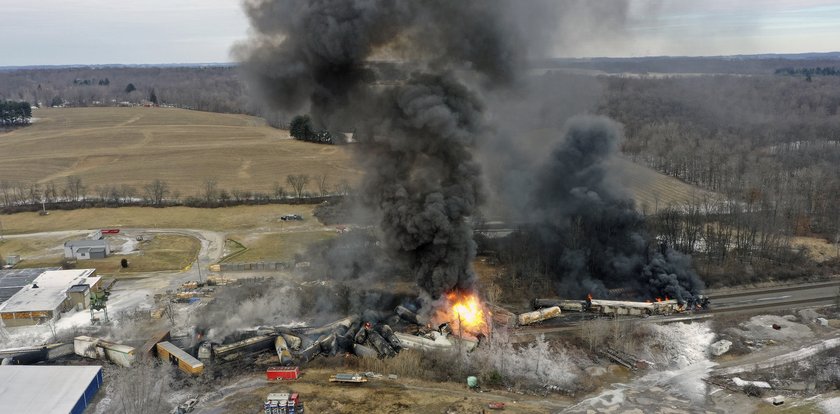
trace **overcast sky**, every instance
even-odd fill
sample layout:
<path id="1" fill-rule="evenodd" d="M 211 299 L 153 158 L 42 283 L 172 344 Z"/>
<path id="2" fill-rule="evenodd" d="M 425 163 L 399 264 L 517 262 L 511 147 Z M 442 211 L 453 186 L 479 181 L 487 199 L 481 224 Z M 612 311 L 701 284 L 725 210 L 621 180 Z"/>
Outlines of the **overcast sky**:
<path id="1" fill-rule="evenodd" d="M 241 8 L 240 0 L 146 0 L 132 1 L 110 0 L 0 0 L 0 37 L 4 40 L 0 60 L 0 66 L 70 64 L 206 63 L 231 61 L 230 50 L 233 43 L 248 36 L 248 22 Z M 629 0 L 629 5 L 617 27 L 602 33 L 596 21 L 568 18 L 557 24 L 565 27 L 554 54 L 560 56 L 600 56 L 715 55 L 838 51 L 840 47 L 840 1 L 807 0 Z M 615 0 L 591 0 L 604 9 Z M 573 25 L 581 23 L 588 29 L 579 30 Z"/>

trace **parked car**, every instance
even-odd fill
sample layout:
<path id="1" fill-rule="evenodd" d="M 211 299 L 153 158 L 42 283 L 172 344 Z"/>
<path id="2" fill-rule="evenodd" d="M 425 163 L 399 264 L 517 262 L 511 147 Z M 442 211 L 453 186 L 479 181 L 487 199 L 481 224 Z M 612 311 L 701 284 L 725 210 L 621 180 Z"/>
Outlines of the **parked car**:
<path id="1" fill-rule="evenodd" d="M 297 214 L 286 214 L 279 218 L 283 221 L 298 221 L 303 220 L 302 216 L 301 216 Z"/>
<path id="2" fill-rule="evenodd" d="M 192 412 L 196 408 L 194 407 L 198 404 L 198 400 L 196 398 L 192 398 L 178 405 L 173 412 L 175 414 L 184 414 Z"/>

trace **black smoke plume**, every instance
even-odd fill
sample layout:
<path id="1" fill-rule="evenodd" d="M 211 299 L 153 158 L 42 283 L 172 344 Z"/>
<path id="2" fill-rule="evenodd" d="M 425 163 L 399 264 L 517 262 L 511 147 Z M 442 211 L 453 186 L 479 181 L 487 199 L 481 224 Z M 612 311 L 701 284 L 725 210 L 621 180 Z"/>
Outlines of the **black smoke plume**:
<path id="1" fill-rule="evenodd" d="M 619 134 L 613 124 L 603 120 L 577 120 L 569 126 L 567 136 L 541 170 L 533 170 L 538 163 L 526 156 L 514 157 L 517 145 L 494 125 L 489 127 L 485 99 L 524 96 L 507 92 L 521 87 L 528 59 L 557 43 L 553 33 L 598 33 L 598 22 L 619 22 L 627 9 L 581 1 L 441 0 L 419 1 L 375 0 L 255 0 L 244 3 L 253 28 L 250 39 L 235 50 L 253 91 L 274 109 L 290 114 L 309 113 L 318 129 L 353 133 L 366 173 L 359 197 L 366 211 L 373 215 L 389 268 L 410 273 L 418 285 L 435 299 L 448 289 L 470 289 L 474 282 L 471 264 L 476 249 L 469 218 L 475 216 L 485 197 L 481 170 L 473 154 L 486 143 L 512 150 L 481 159 L 494 160 L 492 180 L 501 184 L 493 200 L 526 193 L 510 206 L 528 205 L 527 219 L 541 223 L 532 227 L 539 240 L 537 248 L 547 260 L 544 268 L 554 275 L 558 288 L 589 290 L 629 284 L 639 289 L 670 293 L 679 299 L 692 295 L 700 285 L 680 255 L 652 248 L 641 217 L 633 210 L 632 202 L 609 184 L 607 162 L 616 152 Z M 363 261 L 352 253 L 334 255 L 341 279 L 363 281 L 370 277 L 392 277 L 379 270 L 371 273 L 370 254 Z M 499 120 L 506 106 L 495 103 L 491 116 Z M 506 168 L 505 153 L 520 163 L 516 168 Z M 621 27 L 609 27 L 604 33 L 615 33 Z M 543 116 L 558 112 L 541 110 Z M 387 68 L 388 80 L 380 78 Z"/>
<path id="2" fill-rule="evenodd" d="M 537 233 L 546 268 L 562 293 L 581 296 L 591 293 L 604 297 L 611 288 L 628 288 L 636 293 L 638 300 L 669 296 L 683 303 L 694 303 L 704 284 L 692 269 L 689 257 L 663 246 L 657 245 L 647 232 L 644 217 L 634 209 L 633 200 L 613 181 L 617 171 L 611 170 L 611 160 L 617 156 L 622 133 L 619 125 L 605 117 L 575 117 L 568 122 L 564 138 L 557 146 L 537 174 L 531 202 L 534 214 L 539 218 L 532 230 Z"/>
<path id="3" fill-rule="evenodd" d="M 483 198 L 480 169 L 473 157 L 474 148 L 486 131 L 481 91 L 512 83 L 523 64 L 525 50 L 515 17 L 526 15 L 511 11 L 529 9 L 509 1 L 460 1 L 328 0 L 246 2 L 246 8 L 255 34 L 237 50 L 253 89 L 273 107 L 287 112 L 308 111 L 318 127 L 344 132 L 353 130 L 366 171 L 361 198 L 367 208 L 375 212 L 386 252 L 415 276 L 418 285 L 435 298 L 447 290 L 472 288 L 473 280 L 471 265 L 476 250 L 469 218 L 474 215 Z M 402 78 L 387 84 L 378 81 L 372 60 L 382 56 L 401 62 Z"/>

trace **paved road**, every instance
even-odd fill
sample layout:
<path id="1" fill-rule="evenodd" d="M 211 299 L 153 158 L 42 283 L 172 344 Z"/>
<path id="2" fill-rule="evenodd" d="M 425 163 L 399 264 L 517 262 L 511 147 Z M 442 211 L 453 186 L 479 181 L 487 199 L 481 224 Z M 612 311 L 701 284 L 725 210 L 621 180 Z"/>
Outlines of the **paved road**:
<path id="1" fill-rule="evenodd" d="M 209 265 L 217 261 L 224 255 L 225 233 L 204 230 L 176 228 L 166 229 L 156 228 L 152 229 L 144 228 L 126 228 L 121 231 L 128 234 L 137 233 L 176 234 L 193 237 L 199 240 L 201 244 L 197 259 L 189 269 L 169 272 L 158 272 L 149 274 L 137 275 L 144 277 L 133 279 L 123 279 L 117 284 L 117 289 L 177 289 L 182 283 L 193 280 L 207 280 Z"/>
<path id="2" fill-rule="evenodd" d="M 796 285 L 784 287 L 734 290 L 725 292 L 718 292 L 710 294 L 712 312 L 717 314 L 746 311 L 758 309 L 782 309 L 796 307 L 820 306 L 833 304 L 838 295 L 839 281 Z"/>
<path id="3" fill-rule="evenodd" d="M 177 234 L 196 238 L 201 244 L 197 259 L 198 266 L 193 262 L 190 268 L 183 270 L 137 274 L 137 278 L 130 278 L 122 279 L 118 285 L 117 289 L 176 289 L 184 282 L 192 280 L 206 279 L 209 265 L 219 260 L 224 255 L 225 239 L 225 233 L 196 229 L 174 228 L 120 228 L 121 234 L 131 237 L 144 233 L 161 234 Z M 51 237 L 56 238 L 70 237 L 78 235 L 82 236 L 94 233 L 96 229 L 73 230 L 7 235 L 3 237 L 8 238 Z"/>

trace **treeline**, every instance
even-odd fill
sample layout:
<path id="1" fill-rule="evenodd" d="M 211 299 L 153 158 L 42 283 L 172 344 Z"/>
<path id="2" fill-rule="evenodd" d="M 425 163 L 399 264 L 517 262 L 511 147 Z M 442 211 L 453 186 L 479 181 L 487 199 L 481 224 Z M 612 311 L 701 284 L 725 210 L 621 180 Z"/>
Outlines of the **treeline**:
<path id="1" fill-rule="evenodd" d="M 793 61 L 800 65 L 814 67 L 836 65 L 840 58 L 840 54 L 833 52 L 827 53 L 815 53 L 780 55 L 776 54 L 763 55 L 693 57 L 668 56 L 648 57 L 610 58 L 565 58 L 549 59 L 532 62 L 536 66 L 542 68 L 565 68 L 584 69 L 602 71 L 608 73 L 627 73 L 696 74 L 700 73 L 709 74 L 731 74 L 768 75 L 773 73 L 777 68 L 789 66 Z"/>
<path id="2" fill-rule="evenodd" d="M 722 200 L 699 199 L 681 206 L 639 206 L 650 215 L 654 233 L 670 245 L 696 258 L 707 280 L 722 281 L 731 276 L 761 278 L 802 276 L 819 272 L 792 242 L 795 236 L 818 236 L 836 243 L 840 235 L 840 143 L 840 77 L 823 77 L 807 82 L 801 78 L 772 76 L 707 76 L 703 77 L 639 78 L 600 77 L 605 89 L 598 111 L 622 122 L 625 127 L 624 153 L 635 161 L 681 180 L 721 194 Z"/>
<path id="3" fill-rule="evenodd" d="M 29 125 L 32 115 L 31 106 L 28 102 L 22 101 L 0 101 L 0 127 L 15 127 Z"/>
<path id="4" fill-rule="evenodd" d="M 840 231 L 840 171 L 837 167 L 840 159 L 840 78 L 821 78 L 810 83 L 796 78 L 761 76 L 743 77 L 713 76 L 684 78 L 650 79 L 604 78 L 607 88 L 599 110 L 625 124 L 626 140 L 622 148 L 628 156 L 663 173 L 723 194 L 731 199 L 779 210 L 787 219 L 786 230 L 792 234 L 819 234 L 831 237 Z"/>
<path id="5" fill-rule="evenodd" d="M 25 100 L 38 107 L 57 106 L 87 107 L 92 106 L 116 106 L 127 103 L 139 105 L 145 102 L 152 103 L 152 96 L 161 104 L 202 111 L 249 114 L 264 117 L 275 125 L 286 125 L 288 120 L 253 103 L 247 98 L 244 85 L 240 80 L 236 66 L 214 66 L 176 67 L 102 67 L 21 69 L 0 72 L 0 99 Z"/>
<path id="6" fill-rule="evenodd" d="M 279 182 L 275 182 L 271 193 L 251 191 L 236 188 L 230 189 L 219 188 L 215 178 L 208 178 L 202 184 L 201 190 L 197 194 L 187 195 L 171 189 L 167 181 L 158 179 L 149 182 L 140 187 L 122 184 L 99 186 L 91 188 L 85 185 L 81 177 L 69 176 L 63 184 L 52 182 L 44 184 L 0 181 L 0 205 L 3 213 L 13 213 L 27 211 L 37 211 L 43 208 L 65 210 L 95 207 L 149 206 L 156 207 L 182 206 L 208 208 L 225 207 L 239 205 L 272 204 L 317 204 L 347 196 L 354 192 L 347 180 L 341 180 L 335 185 L 330 184 L 326 175 L 310 176 L 306 174 L 295 174 L 286 176 L 287 187 Z"/>
<path id="7" fill-rule="evenodd" d="M 840 76 L 840 68 L 834 67 L 822 67 L 800 68 L 784 67 L 786 68 L 780 68 L 775 71 L 775 75 L 805 76 L 809 78 L 813 76 Z"/>

